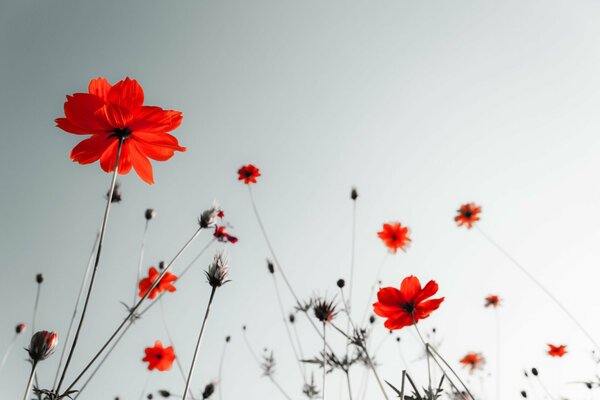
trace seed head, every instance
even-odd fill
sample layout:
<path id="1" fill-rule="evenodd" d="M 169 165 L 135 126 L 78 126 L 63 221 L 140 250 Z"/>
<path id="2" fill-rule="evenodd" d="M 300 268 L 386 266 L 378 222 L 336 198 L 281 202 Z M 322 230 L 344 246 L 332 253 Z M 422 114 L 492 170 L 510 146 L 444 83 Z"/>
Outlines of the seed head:
<path id="1" fill-rule="evenodd" d="M 42 331 L 38 331 L 33 335 L 31 339 L 29 348 L 27 350 L 29 354 L 31 360 L 34 362 L 42 361 L 49 357 L 54 351 L 57 345 L 58 341 L 58 335 L 54 332 Z"/>
<path id="2" fill-rule="evenodd" d="M 334 304 L 333 300 L 329 301 L 322 298 L 317 298 L 314 302 L 313 310 L 316 318 L 322 322 L 328 322 L 332 320 L 336 313 Z"/>
<path id="3" fill-rule="evenodd" d="M 212 226 L 216 225 L 216 219 L 223 215 L 223 211 L 219 205 L 216 201 L 214 201 L 212 207 L 204 211 L 203 211 L 199 219 L 199 223 L 200 227 L 205 229 Z"/>
<path id="4" fill-rule="evenodd" d="M 229 273 L 228 256 L 223 250 L 216 253 L 211 264 L 208 269 L 205 273 L 209 284 L 213 287 L 219 287 L 228 282 L 228 271 Z"/>

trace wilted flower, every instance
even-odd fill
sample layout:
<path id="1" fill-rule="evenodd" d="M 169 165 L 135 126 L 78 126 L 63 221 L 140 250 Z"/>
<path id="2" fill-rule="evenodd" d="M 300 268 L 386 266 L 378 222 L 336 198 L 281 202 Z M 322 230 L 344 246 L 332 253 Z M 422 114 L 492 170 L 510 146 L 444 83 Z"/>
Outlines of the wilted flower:
<path id="1" fill-rule="evenodd" d="M 16 324 L 15 330 L 16 334 L 19 334 L 25 331 L 26 329 L 26 324 L 22 323 L 21 323 L 17 325 Z"/>
<path id="2" fill-rule="evenodd" d="M 251 164 L 243 166 L 238 170 L 238 180 L 243 180 L 245 184 L 253 183 L 257 183 L 256 178 L 261 176 L 259 169 Z"/>
<path id="3" fill-rule="evenodd" d="M 478 369 L 482 369 L 484 364 L 485 364 L 485 360 L 481 353 L 467 353 L 459 362 L 465 366 L 469 367 L 469 372 L 472 373 Z"/>
<path id="4" fill-rule="evenodd" d="M 391 222 L 383 225 L 382 231 L 378 232 L 378 236 L 384 243 L 392 253 L 396 253 L 398 249 L 405 251 L 406 248 L 411 240 L 408 236 L 409 232 L 408 227 L 404 227 L 398 222 Z"/>
<path id="5" fill-rule="evenodd" d="M 145 212 L 145 218 L 146 220 L 150 220 L 156 217 L 156 211 L 153 209 L 147 209 Z"/>
<path id="6" fill-rule="evenodd" d="M 229 273 L 228 257 L 225 251 L 219 251 L 214 255 L 213 261 L 210 265 L 208 269 L 205 273 L 209 284 L 213 287 L 219 287 L 228 282 L 228 271 Z"/>
<path id="7" fill-rule="evenodd" d="M 49 357 L 54 351 L 57 345 L 58 341 L 58 335 L 54 332 L 42 331 L 38 331 L 33 335 L 31 339 L 29 348 L 27 350 L 29 354 L 31 360 L 34 362 L 42 361 Z"/>
<path id="8" fill-rule="evenodd" d="M 172 346 L 164 348 L 160 341 L 156 341 L 153 347 L 149 347 L 145 349 L 145 357 L 141 360 L 144 362 L 148 362 L 148 370 L 156 369 L 160 371 L 166 371 L 171 369 L 172 364 L 175 359 L 175 354 Z"/>
<path id="9" fill-rule="evenodd" d="M 547 352 L 550 356 L 555 357 L 562 357 L 567 353 L 566 349 L 566 345 L 560 345 L 556 346 L 551 344 L 547 344 L 549 348 Z"/>
<path id="10" fill-rule="evenodd" d="M 332 320 L 336 313 L 335 309 L 334 300 L 328 301 L 323 298 L 317 298 L 314 302 L 313 308 L 314 314 L 317 319 L 322 322 L 328 322 Z"/>
<path id="11" fill-rule="evenodd" d="M 237 242 L 238 238 L 232 235 L 231 235 L 225 231 L 226 227 L 224 226 L 215 226 L 215 231 L 213 235 L 219 242 L 229 242 L 233 244 Z"/>
<path id="12" fill-rule="evenodd" d="M 218 203 L 214 201 L 212 207 L 204 211 L 203 211 L 199 219 L 199 223 L 200 227 L 205 228 L 211 227 L 216 224 L 216 219 L 221 217 L 219 216 L 223 213 Z"/>
<path id="13" fill-rule="evenodd" d="M 480 220 L 479 215 L 481 212 L 481 207 L 476 205 L 475 203 L 467 203 L 469 204 L 464 204 L 457 210 L 458 214 L 454 219 L 459 227 L 465 225 L 467 229 L 471 229 L 474 223 Z"/>

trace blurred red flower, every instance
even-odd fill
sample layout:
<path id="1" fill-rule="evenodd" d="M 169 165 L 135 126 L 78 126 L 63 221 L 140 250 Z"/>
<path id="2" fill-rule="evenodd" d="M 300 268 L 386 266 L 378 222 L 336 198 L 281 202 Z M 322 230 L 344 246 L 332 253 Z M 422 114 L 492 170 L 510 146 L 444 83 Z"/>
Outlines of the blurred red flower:
<path id="1" fill-rule="evenodd" d="M 402 227 L 399 222 L 391 222 L 389 223 L 383 224 L 383 227 L 382 231 L 378 232 L 378 236 L 384 243 L 392 253 L 396 253 L 398 249 L 405 251 L 405 249 L 412 240 L 408 237 L 409 231 L 408 227 Z"/>
<path id="2" fill-rule="evenodd" d="M 254 166 L 255 165 L 249 164 L 244 166 L 243 166 L 238 170 L 238 174 L 239 174 L 238 180 L 243 180 L 245 184 L 253 183 L 257 183 L 256 178 L 260 176 L 261 176 L 259 169 Z"/>
<path id="3" fill-rule="evenodd" d="M 414 276 L 407 276 L 402 282 L 399 290 L 393 287 L 388 287 L 382 288 L 377 292 L 378 302 L 373 304 L 375 314 L 381 317 L 388 318 L 383 325 L 390 330 L 395 330 L 412 325 L 420 320 L 428 317 L 444 301 L 444 297 L 436 299 L 426 300 L 438 292 L 438 284 L 434 281 L 429 281 L 423 289 L 418 279 Z"/>
<path id="4" fill-rule="evenodd" d="M 157 286 L 151 291 L 149 295 L 149 299 L 153 299 L 160 293 L 165 291 L 172 292 L 176 292 L 176 287 L 171 284 L 177 280 L 177 276 L 167 271 Z M 150 288 L 154 283 L 157 279 L 160 274 L 154 266 L 149 269 L 149 274 L 147 278 L 142 279 L 139 283 L 139 296 L 144 297 Z"/>
<path id="5" fill-rule="evenodd" d="M 566 349 L 566 345 L 562 345 L 556 346 L 551 344 L 547 344 L 549 348 L 547 352 L 550 356 L 555 357 L 562 357 L 567 353 Z"/>
<path id="6" fill-rule="evenodd" d="M 469 367 L 469 372 L 472 373 L 478 369 L 482 369 L 485 362 L 485 358 L 479 353 L 467 353 L 459 362 L 465 366 Z"/>
<path id="7" fill-rule="evenodd" d="M 142 361 L 144 362 L 148 362 L 148 370 L 158 369 L 160 371 L 166 371 L 171 369 L 172 364 L 175 359 L 175 354 L 172 346 L 164 348 L 160 341 L 156 341 L 153 347 L 149 347 L 145 349 L 145 356 Z"/>
<path id="8" fill-rule="evenodd" d="M 492 307 L 496 308 L 500 304 L 500 300 L 499 296 L 495 295 L 490 295 L 485 298 L 485 306 L 486 308 L 491 306 Z"/>
<path id="9" fill-rule="evenodd" d="M 481 212 L 481 207 L 476 205 L 475 203 L 467 203 L 469 204 L 464 204 L 457 210 L 458 214 L 454 219 L 456 221 L 458 226 L 466 225 L 467 229 L 472 229 L 473 223 L 480 220 L 479 215 Z"/>
<path id="10" fill-rule="evenodd" d="M 229 242 L 233 244 L 237 242 L 238 238 L 234 236 L 231 235 L 225 231 L 226 227 L 224 226 L 216 226 L 215 228 L 214 237 L 220 242 Z"/>
<path id="11" fill-rule="evenodd" d="M 80 135 L 92 135 L 73 148 L 70 154 L 72 160 L 81 164 L 89 164 L 99 160 L 101 168 L 108 173 L 114 171 L 119 140 L 124 140 L 119 161 L 118 170 L 119 174 L 128 174 L 133 167 L 141 179 L 150 184 L 154 183 L 152 167 L 149 160 L 165 161 L 171 158 L 175 151 L 186 151 L 184 147 L 179 146 L 178 140 L 167 132 L 174 131 L 182 122 L 182 113 L 174 110 L 167 110 L 154 106 L 144 106 L 144 91 L 135 79 L 126 78 L 112 86 L 105 78 L 100 77 L 89 82 L 88 93 L 77 93 L 68 96 L 64 106 L 65 117 L 56 119 L 57 127 L 69 133 Z"/>

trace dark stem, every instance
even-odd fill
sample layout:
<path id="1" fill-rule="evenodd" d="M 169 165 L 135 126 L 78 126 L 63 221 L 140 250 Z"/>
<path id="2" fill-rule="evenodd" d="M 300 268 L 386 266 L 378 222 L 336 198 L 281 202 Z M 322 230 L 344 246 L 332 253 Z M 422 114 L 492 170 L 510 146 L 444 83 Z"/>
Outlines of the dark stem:
<path id="1" fill-rule="evenodd" d="M 207 306 L 204 316 L 199 334 L 191 364 L 185 387 L 182 400 L 186 399 L 188 394 L 194 371 L 198 354 L 204 333 L 208 317 L 217 287 L 213 285 Z"/>
<path id="2" fill-rule="evenodd" d="M 135 318 L 137 311 L 150 294 L 159 284 L 166 273 L 169 272 L 173 265 L 177 260 L 193 242 L 202 230 L 203 228 L 199 227 L 189 240 L 184 245 L 156 279 L 142 298 L 137 302 L 135 306 L 131 308 L 128 314 L 98 351 L 79 374 L 62 395 L 71 390 L 87 371 L 95 362 L 120 332 L 132 318 Z"/>
<path id="3" fill-rule="evenodd" d="M 565 306 L 538 280 L 521 264 L 514 258 L 502 247 L 497 243 L 477 225 L 474 226 L 487 241 L 495 247 L 517 267 L 524 274 L 548 296 L 571 320 L 590 341 L 596 349 L 596 350 L 600 352 L 600 345 L 596 342 L 592 336 Z"/>
<path id="4" fill-rule="evenodd" d="M 60 389 L 64 380 L 78 341 L 82 326 L 85 318 L 91 295 L 100 259 L 102 247 L 109 215 L 117 177 L 118 173 L 118 167 L 123 145 L 125 139 L 121 138 L 118 145 L 111 184 L 107 199 L 104 215 L 100 231 L 97 250 L 94 265 L 85 300 L 83 308 L 75 334 L 74 339 L 69 351 L 68 355 L 56 392 L 60 392 Z"/>
<path id="5" fill-rule="evenodd" d="M 427 362 L 428 376 L 428 387 L 430 393 L 432 389 L 431 380 L 431 374 L 430 355 L 428 349 L 428 345 L 423 338 L 418 327 L 413 313 L 411 313 L 411 317 L 413 321 L 413 324 L 418 335 L 424 347 L 424 348 L 426 355 Z"/>
<path id="6" fill-rule="evenodd" d="M 442 362 L 457 379 L 471 399 L 471 400 L 475 400 L 475 398 L 460 377 L 456 372 L 448 363 L 437 351 L 434 347 L 427 343 L 426 348 L 427 352 L 432 355 L 430 356 L 447 377 L 449 381 L 459 393 L 462 393 L 456 386 L 452 380 L 444 370 L 440 363 L 438 362 L 437 358 L 439 358 Z M 463 398 L 468 399 L 463 393 Z"/>
<path id="7" fill-rule="evenodd" d="M 32 322 L 32 335 L 36 332 L 35 327 L 36 327 L 36 323 L 38 311 L 40 294 L 41 290 L 41 283 L 37 284 L 36 294 L 33 311 Z"/>
<path id="8" fill-rule="evenodd" d="M 24 400 L 28 400 L 29 394 L 30 393 L 34 378 L 38 363 L 37 361 L 32 361 L 32 367 L 30 375 L 28 381 L 23 399 Z"/>
<path id="9" fill-rule="evenodd" d="M 323 366 L 322 364 L 323 370 L 322 393 L 322 400 L 326 400 L 326 384 L 327 362 L 327 352 L 326 329 L 326 323 L 324 320 L 322 324 L 323 348 Z"/>

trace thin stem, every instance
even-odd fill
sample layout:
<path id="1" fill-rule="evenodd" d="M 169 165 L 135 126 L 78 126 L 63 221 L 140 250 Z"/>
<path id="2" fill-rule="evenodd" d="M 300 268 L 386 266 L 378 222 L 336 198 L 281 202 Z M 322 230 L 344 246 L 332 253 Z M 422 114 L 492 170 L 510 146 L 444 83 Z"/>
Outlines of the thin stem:
<path id="1" fill-rule="evenodd" d="M 148 372 L 146 377 L 145 382 L 143 386 L 142 390 L 140 394 L 139 400 L 143 400 L 145 392 L 146 392 L 150 378 L 150 373 Z"/>
<path id="2" fill-rule="evenodd" d="M 124 141 L 123 137 L 119 142 L 115 159 L 114 169 L 110 188 L 107 199 L 103 220 L 101 225 L 97 249 L 94 265 L 83 308 L 75 334 L 73 342 L 71 345 L 65 365 L 58 385 L 56 391 L 59 392 L 65 377 L 73 355 L 78 342 L 79 337 L 91 296 L 92 291 L 100 259 L 102 247 L 111 206 L 118 172 L 119 162 Z"/>
<path id="3" fill-rule="evenodd" d="M 34 304 L 32 320 L 32 335 L 36 332 L 35 327 L 36 329 L 36 324 L 39 305 L 39 301 L 41 289 L 41 283 L 37 283 L 36 294 Z"/>
<path id="4" fill-rule="evenodd" d="M 31 390 L 34 378 L 38 363 L 37 361 L 32 361 L 32 367 L 30 375 L 28 381 L 23 399 L 24 400 L 28 400 L 29 394 Z"/>
<path id="5" fill-rule="evenodd" d="M 244 326 L 243 331 L 243 337 L 246 345 L 248 349 L 256 363 L 260 366 L 261 362 L 250 344 L 246 334 L 246 330 Z"/>
<path id="6" fill-rule="evenodd" d="M 323 340 L 323 366 L 322 364 L 323 370 L 322 392 L 322 400 L 326 400 L 326 380 L 327 364 L 326 359 L 327 361 L 327 352 L 326 331 L 326 323 L 324 320 L 322 324 Z"/>
<path id="7" fill-rule="evenodd" d="M 143 265 L 143 261 L 145 249 L 145 243 L 150 220 L 146 219 L 142 238 L 138 265 L 136 282 L 135 283 L 133 293 L 132 306 L 135 304 L 137 296 L 138 290 L 138 284 L 140 281 L 142 274 Z"/>
<path id="8" fill-rule="evenodd" d="M 16 342 L 16 340 L 18 336 L 18 334 L 15 334 L 12 339 L 9 345 L 6 350 L 4 355 L 0 363 L 0 371 L 2 370 L 9 356 L 13 349 Z"/>
<path id="9" fill-rule="evenodd" d="M 481 235 L 491 244 L 495 247 L 517 267 L 524 274 L 548 296 L 571 320 L 589 340 L 598 351 L 600 351 L 600 345 L 596 342 L 592 336 L 574 316 L 553 294 L 522 265 L 514 258 L 502 247 L 496 242 L 477 225 L 475 225 L 476 228 Z"/>
<path id="10" fill-rule="evenodd" d="M 153 283 L 143 297 L 137 302 L 135 306 L 131 308 L 128 314 L 98 351 L 75 379 L 64 392 L 67 392 L 72 389 L 75 385 L 110 344 L 119 333 L 136 314 L 137 311 L 143 303 L 148 297 L 152 290 L 157 287 L 166 273 L 170 271 L 173 265 L 198 236 L 203 228 L 199 227 L 189 240 L 184 245 L 169 263 Z"/>
<path id="11" fill-rule="evenodd" d="M 389 253 L 387 251 L 378 268 L 376 277 L 370 289 L 370 293 L 368 297 L 366 306 L 361 319 L 361 324 L 364 325 L 369 310 L 372 304 L 372 299 L 375 292 L 375 289 L 380 279 L 381 274 L 384 266 L 388 258 Z"/>
<path id="12" fill-rule="evenodd" d="M 345 369 L 347 370 L 344 370 L 346 378 L 348 393 L 349 400 L 352 400 L 352 393 L 351 382 L 350 378 L 349 369 Z"/>
<path id="13" fill-rule="evenodd" d="M 276 279 L 275 274 L 271 274 L 273 279 L 273 283 L 281 315 L 282 320 L 285 327 L 288 338 L 300 371 L 302 377 L 303 383 L 306 383 L 306 377 L 304 369 L 302 363 L 295 346 L 290 329 L 288 325 L 279 288 Z"/>
<path id="14" fill-rule="evenodd" d="M 450 378 L 445 372 L 443 368 L 438 361 L 437 358 L 439 358 L 443 363 L 453 374 L 457 379 L 471 399 L 475 400 L 475 398 L 457 373 L 437 351 L 434 347 L 427 343 L 426 347 L 428 353 L 432 355 L 432 358 L 448 378 L 449 382 L 458 390 Z M 467 397 L 463 395 L 463 397 Z"/>
<path id="15" fill-rule="evenodd" d="M 352 228 L 351 251 L 350 273 L 349 286 L 349 295 L 347 307 L 350 311 L 352 303 L 353 287 L 353 283 L 355 260 L 355 251 L 356 245 L 355 247 L 356 237 L 356 211 L 357 207 L 356 203 L 356 199 L 353 200 L 352 219 Z"/>
<path id="16" fill-rule="evenodd" d="M 289 396 L 276 380 L 270 375 L 269 374 L 269 378 L 271 381 L 279 391 L 287 400 L 291 400 L 290 396 Z"/>
<path id="17" fill-rule="evenodd" d="M 414 314 L 411 313 L 412 321 L 413 319 L 413 324 L 418 335 L 418 336 L 422 343 L 424 347 L 426 354 L 427 365 L 428 373 L 428 385 L 429 391 L 430 393 L 432 389 L 431 382 L 431 374 L 430 355 L 428 349 L 428 345 L 423 338 L 418 328 L 417 323 L 414 317 Z"/>
<path id="18" fill-rule="evenodd" d="M 536 379 L 546 394 L 549 398 L 549 399 L 554 400 L 554 398 L 551 393 L 539 377 L 540 376 L 536 376 Z"/>
<path id="19" fill-rule="evenodd" d="M 69 343 L 71 336 L 73 332 L 74 323 L 76 318 L 79 306 L 82 300 L 85 286 L 92 268 L 96 247 L 98 243 L 99 237 L 99 232 L 98 232 L 95 239 L 88 261 L 85 273 L 80 286 L 79 291 L 72 315 L 69 324 L 66 337 L 64 341 L 65 344 L 62 349 L 61 354 L 56 372 L 55 378 L 53 384 L 53 388 L 56 388 L 60 374 L 61 367 L 65 357 L 67 348 L 67 344 Z"/>
<path id="20" fill-rule="evenodd" d="M 218 387 L 219 399 L 222 400 L 223 385 L 222 384 L 222 373 L 225 357 L 226 350 L 228 346 L 229 338 L 230 337 L 228 337 L 225 342 L 222 352 L 219 364 L 218 373 Z"/>
<path id="21" fill-rule="evenodd" d="M 207 306 L 202 323 L 193 357 L 189 372 L 186 383 L 183 395 L 183 400 L 187 398 L 195 367 L 197 358 L 202 340 L 204 333 L 207 320 L 217 287 L 218 286 L 213 286 L 212 288 Z"/>
<path id="22" fill-rule="evenodd" d="M 500 366 L 501 362 L 500 361 L 501 353 L 500 348 L 501 350 L 500 343 L 500 328 L 499 317 L 497 308 L 495 308 L 495 314 L 496 336 L 496 400 L 500 400 L 501 387 L 500 382 L 500 376 L 501 370 Z"/>

